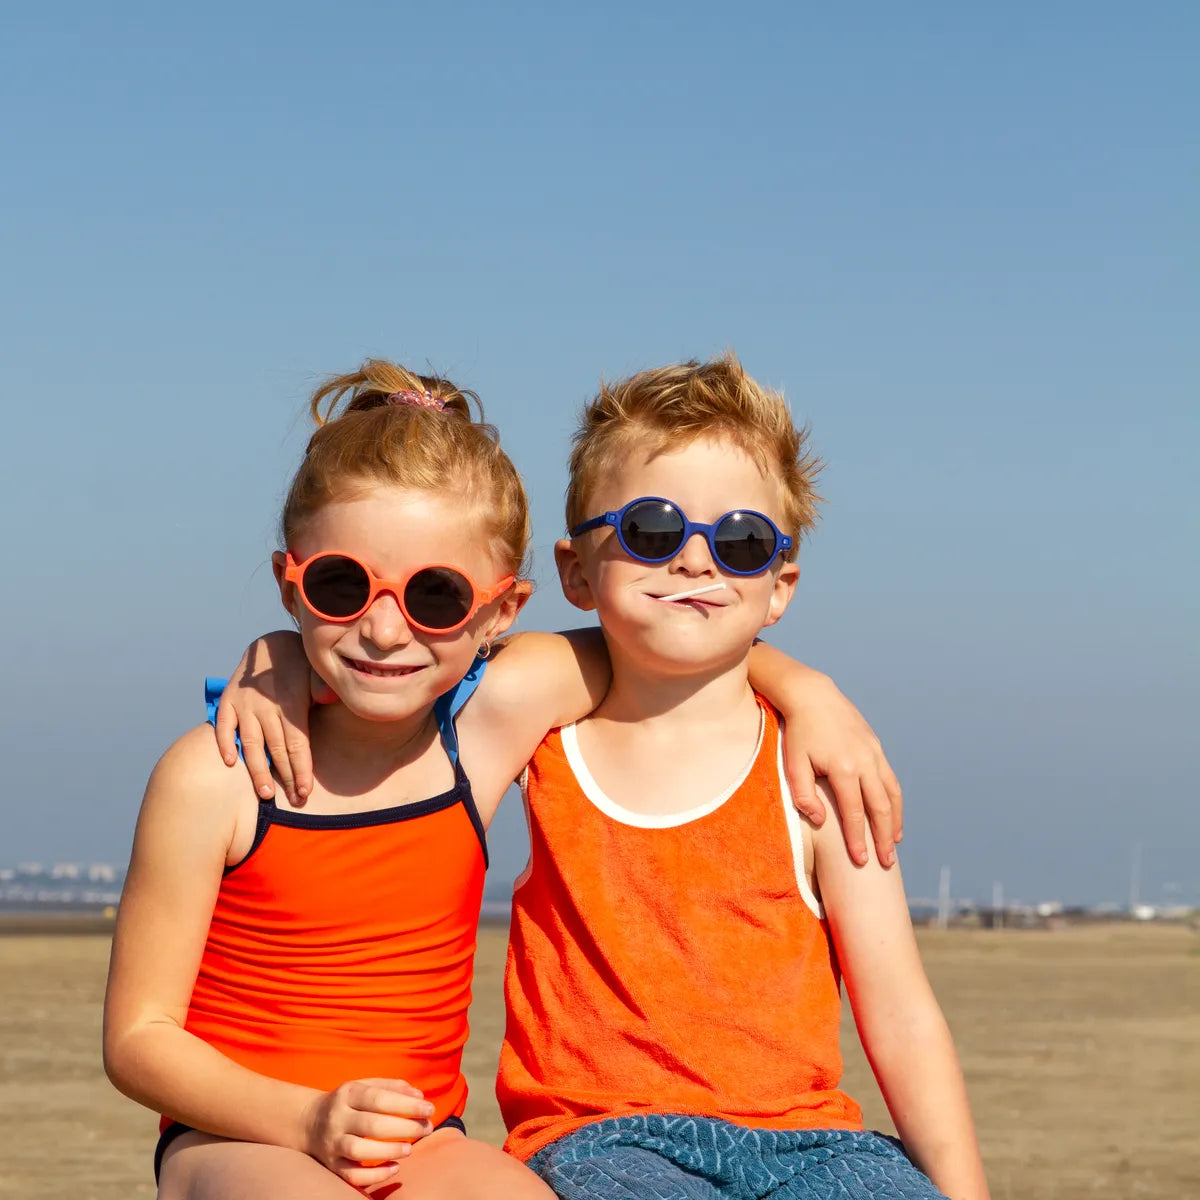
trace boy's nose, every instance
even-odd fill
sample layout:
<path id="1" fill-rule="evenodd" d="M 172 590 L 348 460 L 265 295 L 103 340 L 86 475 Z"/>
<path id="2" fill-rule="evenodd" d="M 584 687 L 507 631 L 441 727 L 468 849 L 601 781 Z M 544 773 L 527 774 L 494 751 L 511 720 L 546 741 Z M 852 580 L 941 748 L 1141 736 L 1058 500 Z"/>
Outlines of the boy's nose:
<path id="1" fill-rule="evenodd" d="M 382 650 L 412 642 L 413 634 L 396 597 L 391 593 L 386 591 L 379 594 L 365 614 L 359 619 L 361 633 Z"/>
<path id="2" fill-rule="evenodd" d="M 716 568 L 706 539 L 703 534 L 697 532 L 687 539 L 677 554 L 672 565 L 677 567 L 689 575 L 699 575 L 709 573 L 715 574 Z"/>

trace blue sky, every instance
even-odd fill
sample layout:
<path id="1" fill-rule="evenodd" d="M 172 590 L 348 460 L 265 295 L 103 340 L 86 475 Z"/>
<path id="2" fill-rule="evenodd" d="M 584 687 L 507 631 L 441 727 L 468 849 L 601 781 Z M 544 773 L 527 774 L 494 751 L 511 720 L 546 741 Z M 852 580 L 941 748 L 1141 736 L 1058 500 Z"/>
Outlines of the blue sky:
<path id="1" fill-rule="evenodd" d="M 1198 13 L 1190 4 L 1051 3 L 1032 6 L 759 4 L 735 15 L 727 5 L 211 4 L 185 12 L 158 5 L 7 5 L 0 19 L 1 191 L 0 378 L 6 403 L 2 491 L 12 568 L 0 593 L 8 786 L 0 803 L 0 858 L 123 859 L 144 780 L 158 753 L 199 715 L 200 677 L 228 669 L 252 634 L 280 624 L 267 565 L 280 498 L 308 431 L 302 405 L 315 380 L 377 353 L 442 370 L 481 393 L 532 493 L 538 587 L 526 626 L 575 623 L 555 584 L 549 547 L 560 531 L 565 452 L 574 416 L 600 377 L 734 347 L 758 379 L 784 390 L 826 461 L 824 522 L 802 557 L 802 590 L 775 641 L 834 675 L 877 727 L 906 786 L 909 893 L 932 895 L 941 863 L 953 866 L 955 894 L 1084 900 L 1125 899 L 1132 842 L 1144 842 L 1143 897 L 1200 900 L 1200 826 L 1193 769 L 1198 671 L 1196 72 Z M 520 812 L 508 812 L 493 835 L 497 879 L 519 869 Z"/>

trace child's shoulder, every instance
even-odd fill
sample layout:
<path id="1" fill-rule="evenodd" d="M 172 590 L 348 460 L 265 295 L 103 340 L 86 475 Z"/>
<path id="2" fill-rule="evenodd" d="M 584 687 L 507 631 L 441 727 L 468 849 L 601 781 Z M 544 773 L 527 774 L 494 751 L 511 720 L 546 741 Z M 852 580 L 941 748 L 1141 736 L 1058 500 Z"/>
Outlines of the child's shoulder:
<path id="1" fill-rule="evenodd" d="M 210 806 L 221 803 L 238 804 L 252 788 L 244 763 L 240 761 L 231 767 L 224 762 L 217 747 L 215 731 L 209 723 L 203 723 L 192 728 L 175 740 L 160 757 L 151 776 L 149 792 L 168 789 L 178 802 L 201 802 Z"/>

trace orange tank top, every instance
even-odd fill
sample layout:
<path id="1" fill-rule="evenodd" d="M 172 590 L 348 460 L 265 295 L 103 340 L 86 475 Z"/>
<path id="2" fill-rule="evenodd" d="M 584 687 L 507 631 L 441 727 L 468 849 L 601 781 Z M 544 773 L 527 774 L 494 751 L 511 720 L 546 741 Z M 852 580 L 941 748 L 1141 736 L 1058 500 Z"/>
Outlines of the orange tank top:
<path id="1" fill-rule="evenodd" d="M 463 1111 L 468 1087 L 460 1068 L 467 1032 L 473 960 L 486 865 L 484 833 L 465 774 L 456 762 L 456 785 L 432 799 L 381 810 L 343 815 L 316 815 L 262 803 L 254 845 L 247 857 L 224 874 L 189 1008 L 186 1028 L 235 1061 L 263 1075 L 327 1091 L 361 1076 L 401 1078 L 420 1088 L 435 1107 L 434 1124 Z"/>
<path id="2" fill-rule="evenodd" d="M 783 779 L 777 716 L 762 702 L 761 742 L 743 779 L 727 793 L 687 812 L 657 817 L 623 810 L 601 793 L 582 761 L 572 725 L 546 737 L 530 763 L 525 788 L 531 839 L 530 866 L 516 885 L 505 983 L 508 1014 L 496 1092 L 509 1133 L 506 1149 L 523 1159 L 577 1127 L 605 1117 L 635 1112 L 705 1115 L 759 1127 L 862 1129 L 860 1108 L 839 1089 L 840 978 L 825 923 L 803 873 L 803 828 Z"/>

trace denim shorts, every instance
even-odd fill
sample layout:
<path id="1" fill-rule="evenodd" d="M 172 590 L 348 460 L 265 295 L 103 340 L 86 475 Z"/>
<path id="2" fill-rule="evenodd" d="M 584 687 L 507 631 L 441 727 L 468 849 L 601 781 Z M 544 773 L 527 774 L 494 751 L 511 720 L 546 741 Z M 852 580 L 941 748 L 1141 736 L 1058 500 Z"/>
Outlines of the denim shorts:
<path id="1" fill-rule="evenodd" d="M 749 1128 L 718 1119 L 690 1116 L 637 1114 L 603 1119 L 576 1130 L 542 1149 L 527 1163 L 563 1200 L 792 1200 L 944 1200 L 943 1194 L 909 1160 L 897 1140 L 872 1132 L 837 1130 L 782 1130 Z"/>

